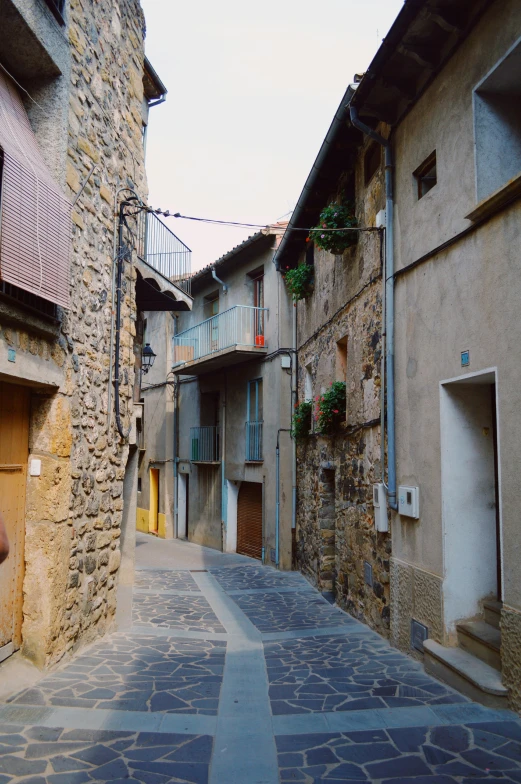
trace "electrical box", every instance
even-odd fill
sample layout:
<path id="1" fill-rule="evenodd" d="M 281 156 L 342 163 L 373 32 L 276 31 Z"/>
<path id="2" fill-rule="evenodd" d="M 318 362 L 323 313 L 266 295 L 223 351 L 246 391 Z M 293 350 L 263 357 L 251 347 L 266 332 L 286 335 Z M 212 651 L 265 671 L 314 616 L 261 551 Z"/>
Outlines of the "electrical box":
<path id="1" fill-rule="evenodd" d="M 400 515 L 410 517 L 415 519 L 419 519 L 419 488 L 410 486 L 400 486 L 398 489 L 398 511 Z"/>
<path id="2" fill-rule="evenodd" d="M 383 483 L 373 484 L 373 495 L 374 517 L 376 531 L 383 532 L 388 532 L 388 526 L 387 503 L 385 486 Z"/>
<path id="3" fill-rule="evenodd" d="M 30 476 L 41 476 L 41 459 L 30 459 L 29 472 Z"/>
<path id="4" fill-rule="evenodd" d="M 281 368 L 284 369 L 290 369 L 291 367 L 291 357 L 288 355 L 282 355 L 281 358 Z"/>
<path id="5" fill-rule="evenodd" d="M 387 223 L 386 217 L 386 211 L 387 210 L 383 209 L 377 213 L 376 218 L 376 226 L 377 228 L 381 228 L 386 227 Z"/>

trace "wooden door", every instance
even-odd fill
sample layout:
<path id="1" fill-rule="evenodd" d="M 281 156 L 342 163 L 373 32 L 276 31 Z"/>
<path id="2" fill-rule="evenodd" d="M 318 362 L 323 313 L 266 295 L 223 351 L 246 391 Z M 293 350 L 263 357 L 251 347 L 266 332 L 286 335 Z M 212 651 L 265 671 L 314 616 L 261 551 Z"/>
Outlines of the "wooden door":
<path id="1" fill-rule="evenodd" d="M 237 552 L 257 559 L 262 559 L 262 517 L 262 483 L 242 482 L 238 495 L 237 514 Z"/>
<path id="2" fill-rule="evenodd" d="M 9 556 L 0 567 L 0 662 L 21 646 L 22 605 L 22 596 L 24 561 L 25 505 L 28 452 L 29 408 L 29 388 L 0 382 L 0 510 L 6 526 L 10 548 Z"/>

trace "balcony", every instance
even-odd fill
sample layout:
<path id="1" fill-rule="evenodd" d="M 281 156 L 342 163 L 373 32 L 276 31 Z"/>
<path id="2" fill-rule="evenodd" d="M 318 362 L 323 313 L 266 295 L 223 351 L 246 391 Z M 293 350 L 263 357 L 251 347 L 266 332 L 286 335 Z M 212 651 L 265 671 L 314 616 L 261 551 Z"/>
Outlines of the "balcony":
<path id="1" fill-rule="evenodd" d="M 191 251 L 155 214 L 143 211 L 138 214 L 135 239 L 136 243 L 138 277 L 136 294 L 138 309 L 144 311 L 170 311 L 190 310 L 192 299 L 190 295 L 191 265 Z"/>
<path id="2" fill-rule="evenodd" d="M 185 375 L 197 375 L 239 363 L 257 355 L 264 356 L 268 351 L 265 339 L 265 320 L 268 309 L 245 306 L 235 306 L 173 337 L 174 353 L 173 373 Z"/>
<path id="3" fill-rule="evenodd" d="M 246 423 L 246 462 L 263 462 L 263 421 L 250 421 Z"/>
<path id="4" fill-rule="evenodd" d="M 201 427 L 194 427 L 190 428 L 190 450 L 191 462 L 195 463 L 216 464 L 220 464 L 220 429 L 215 426 L 205 426 Z"/>

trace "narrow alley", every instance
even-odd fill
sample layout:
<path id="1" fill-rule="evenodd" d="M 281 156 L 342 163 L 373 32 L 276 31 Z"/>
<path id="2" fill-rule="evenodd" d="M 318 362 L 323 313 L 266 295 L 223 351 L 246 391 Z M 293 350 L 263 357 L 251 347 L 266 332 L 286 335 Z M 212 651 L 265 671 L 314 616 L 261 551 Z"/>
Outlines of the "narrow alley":
<path id="1" fill-rule="evenodd" d="M 226 555 L 182 541 L 163 541 L 138 533 L 136 578 L 131 611 L 129 601 L 115 633 L 81 651 L 74 659 L 48 673 L 30 687 L 9 697 L 0 708 L 0 784 L 79 784 L 97 782 L 157 784 L 179 782 L 194 784 L 270 784 L 277 782 L 408 782 L 425 783 L 521 781 L 521 723 L 514 713 L 479 706 L 425 674 L 420 663 L 393 648 L 375 632 L 327 602 L 298 572 L 281 573 L 236 554 Z"/>

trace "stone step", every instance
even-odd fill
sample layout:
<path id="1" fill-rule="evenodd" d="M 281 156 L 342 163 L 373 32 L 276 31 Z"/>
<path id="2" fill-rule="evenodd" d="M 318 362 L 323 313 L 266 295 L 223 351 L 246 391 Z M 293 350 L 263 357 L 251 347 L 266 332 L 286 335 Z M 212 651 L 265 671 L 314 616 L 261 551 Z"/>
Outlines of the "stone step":
<path id="1" fill-rule="evenodd" d="M 459 646 L 466 651 L 470 653 L 497 670 L 501 672 L 501 634 L 500 630 L 482 620 L 461 623 L 456 625 Z"/>
<path id="2" fill-rule="evenodd" d="M 502 602 L 498 600 L 487 600 L 483 603 L 484 615 L 484 619 L 487 623 L 496 628 L 500 630 L 500 622 L 502 607 Z"/>
<path id="3" fill-rule="evenodd" d="M 454 688 L 470 698 L 488 707 L 505 710 L 508 706 L 508 690 L 502 683 L 500 673 L 495 669 L 461 648 L 447 648 L 432 640 L 425 640 L 424 645 L 424 663 L 426 671 Z"/>

